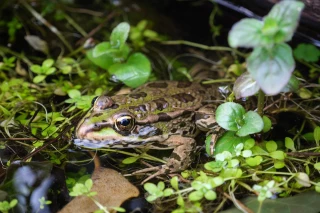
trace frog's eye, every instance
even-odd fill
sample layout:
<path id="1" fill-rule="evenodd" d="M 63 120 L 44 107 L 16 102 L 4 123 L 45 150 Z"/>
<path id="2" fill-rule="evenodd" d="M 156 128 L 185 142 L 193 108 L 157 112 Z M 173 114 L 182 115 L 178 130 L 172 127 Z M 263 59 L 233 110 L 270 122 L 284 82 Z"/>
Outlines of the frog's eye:
<path id="1" fill-rule="evenodd" d="M 116 119 L 115 126 L 118 131 L 128 131 L 132 130 L 132 129 L 134 126 L 134 120 L 131 116 L 127 115 L 120 117 Z"/>
<path id="2" fill-rule="evenodd" d="M 91 107 L 93 107 L 96 101 L 99 96 L 97 96 L 93 98 L 91 102 Z"/>

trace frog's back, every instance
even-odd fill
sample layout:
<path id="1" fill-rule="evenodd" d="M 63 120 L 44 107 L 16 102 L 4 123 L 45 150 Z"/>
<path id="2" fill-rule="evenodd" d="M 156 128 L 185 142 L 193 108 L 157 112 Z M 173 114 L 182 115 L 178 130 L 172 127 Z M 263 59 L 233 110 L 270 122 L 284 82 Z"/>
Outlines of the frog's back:
<path id="1" fill-rule="evenodd" d="M 175 111 L 179 109 L 188 110 L 195 110 L 199 108 L 211 100 L 217 99 L 213 94 L 216 93 L 215 91 L 205 87 L 198 83 L 194 82 L 161 81 L 156 81 L 145 84 L 126 95 L 115 96 L 111 97 L 118 106 L 120 111 L 123 107 L 129 110 L 139 118 L 142 119 L 151 113 L 165 113 Z"/>

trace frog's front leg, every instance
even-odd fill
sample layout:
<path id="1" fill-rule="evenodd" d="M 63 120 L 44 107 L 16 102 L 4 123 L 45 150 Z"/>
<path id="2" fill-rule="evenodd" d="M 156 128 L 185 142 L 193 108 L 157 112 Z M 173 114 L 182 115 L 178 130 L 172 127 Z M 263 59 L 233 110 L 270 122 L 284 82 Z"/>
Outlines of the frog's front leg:
<path id="1" fill-rule="evenodd" d="M 169 147 L 174 147 L 173 151 L 166 164 L 157 167 L 153 167 L 140 170 L 133 173 L 134 174 L 143 173 L 153 171 L 158 171 L 147 178 L 142 182 L 142 184 L 151 179 L 159 175 L 172 173 L 186 169 L 190 164 L 191 162 L 191 155 L 195 148 L 195 142 L 194 138 L 184 137 L 180 135 L 171 135 L 166 141 L 162 142 L 163 145 L 167 145 Z"/>
<path id="2" fill-rule="evenodd" d="M 216 121 L 215 116 L 216 105 L 213 104 L 209 104 L 202 107 L 196 112 L 195 121 L 197 128 L 203 131 L 207 131 L 207 135 L 211 134 L 212 135 L 210 143 L 210 154 L 213 155 L 215 144 L 217 140 L 224 132 L 224 130 L 218 125 Z"/>

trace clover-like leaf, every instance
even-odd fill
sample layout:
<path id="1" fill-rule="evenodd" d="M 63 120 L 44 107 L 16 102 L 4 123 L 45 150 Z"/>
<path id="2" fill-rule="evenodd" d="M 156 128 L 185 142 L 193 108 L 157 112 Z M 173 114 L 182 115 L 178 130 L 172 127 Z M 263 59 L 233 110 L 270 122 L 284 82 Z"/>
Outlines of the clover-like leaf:
<path id="1" fill-rule="evenodd" d="M 35 83 L 39 83 L 45 79 L 47 77 L 44 75 L 36 75 L 38 76 L 34 77 L 33 82 Z"/>
<path id="2" fill-rule="evenodd" d="M 219 125 L 220 126 L 225 129 L 228 130 L 236 131 L 240 129 L 243 124 L 243 120 L 242 120 L 245 113 L 245 109 L 239 104 L 231 102 L 221 104 L 217 109 L 216 112 L 216 120 Z"/>
<path id="3" fill-rule="evenodd" d="M 248 70 L 253 78 L 256 80 L 260 88 L 268 95 L 274 95 L 279 93 L 286 85 L 288 83 L 295 66 L 294 60 L 292 54 L 292 49 L 288 45 L 283 43 L 275 45 L 271 50 L 263 47 L 256 47 L 249 57 L 247 58 L 247 62 Z"/>
<path id="4" fill-rule="evenodd" d="M 139 86 L 146 82 L 151 72 L 151 64 L 149 60 L 146 56 L 141 53 L 134 53 L 129 57 L 127 62 L 122 64 L 115 64 L 110 67 L 109 70 L 110 73 L 113 74 L 120 80 L 128 86 L 134 88 Z"/>
<path id="5" fill-rule="evenodd" d="M 293 151 L 296 151 L 294 144 L 294 142 L 291 138 L 287 137 L 285 139 L 285 147 Z"/>
<path id="6" fill-rule="evenodd" d="M 301 43 L 303 44 L 300 44 L 295 48 L 293 53 L 294 53 L 295 58 L 306 61 L 307 62 L 316 62 L 319 60 L 320 56 L 320 50 L 315 46 L 311 44 L 307 44 Z"/>
<path id="7" fill-rule="evenodd" d="M 247 136 L 247 135 L 259 132 L 263 129 L 263 121 L 259 114 L 253 111 L 248 111 L 248 112 L 244 114 L 243 124 L 236 134 L 239 136 Z"/>

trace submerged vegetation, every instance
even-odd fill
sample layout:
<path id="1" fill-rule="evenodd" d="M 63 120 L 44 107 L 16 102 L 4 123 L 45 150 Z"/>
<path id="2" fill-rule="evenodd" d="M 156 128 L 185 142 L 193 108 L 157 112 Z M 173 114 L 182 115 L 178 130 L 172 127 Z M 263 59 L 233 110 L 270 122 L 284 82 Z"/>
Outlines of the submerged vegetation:
<path id="1" fill-rule="evenodd" d="M 145 183 L 140 189 L 147 201 L 153 204 L 151 212 L 235 212 L 239 209 L 244 212 L 270 212 L 263 207 L 267 205 L 271 212 L 278 208 L 300 208 L 308 212 L 316 212 L 320 207 L 316 201 L 320 196 L 319 156 L 320 126 L 319 100 L 320 94 L 320 49 L 312 44 L 300 43 L 291 46 L 285 42 L 292 41 L 304 4 L 299 1 L 283 1 L 275 5 L 262 20 L 245 18 L 234 24 L 228 35 L 229 46 L 212 46 L 184 40 L 169 40 L 176 35 L 166 35 L 154 21 L 142 19 L 139 15 L 134 15 L 133 21 L 123 12 L 130 7 L 107 4 L 102 5 L 108 13 L 97 12 L 102 3 L 95 0 L 90 9 L 77 8 L 64 1 L 31 2 L 26 0 L 14 1 L 5 0 L 0 6 L 0 35 L 2 39 L 0 46 L 0 156 L 1 163 L 0 211 L 8 212 L 16 210 L 36 212 L 43 210 L 59 211 L 72 197 L 83 195 L 92 199 L 100 209 L 95 212 L 124 211 L 121 207 L 104 206 L 92 198 L 97 194 L 91 190 L 93 183 L 87 171 L 92 158 L 73 145 L 73 133 L 78 121 L 91 106 L 93 98 L 106 93 L 111 94 L 123 84 L 134 89 L 148 81 L 160 79 L 179 80 L 193 80 L 193 73 L 204 69 L 215 75 L 214 79 L 205 79 L 204 84 L 219 84 L 226 100 L 221 100 L 215 114 L 217 123 L 225 130 L 216 142 L 211 132 L 197 142 L 201 149 L 189 170 Z M 98 153 L 131 178 L 138 185 L 145 177 L 131 175 L 132 165 L 142 167 L 149 163 L 165 163 L 163 159 L 141 150 L 132 151 L 103 148 Z M 212 33 L 218 37 L 221 29 L 214 17 L 218 15 L 224 16 L 222 9 L 213 3 L 213 9 L 209 21 Z M 36 197 L 36 205 L 26 198 L 32 194 L 31 188 L 42 188 L 43 192 Z M 23 177 L 22 167 L 34 176 L 18 184 L 14 181 L 16 177 Z M 53 176 L 58 178 L 57 184 L 44 186 L 40 183 L 52 182 Z M 237 47 L 252 48 L 250 55 L 244 50 Z M 183 56 L 193 57 L 193 60 L 184 60 Z M 297 206 L 296 196 L 302 203 Z M 28 188 L 21 193 L 22 186 Z M 210 59 L 214 55 L 217 61 Z"/>

